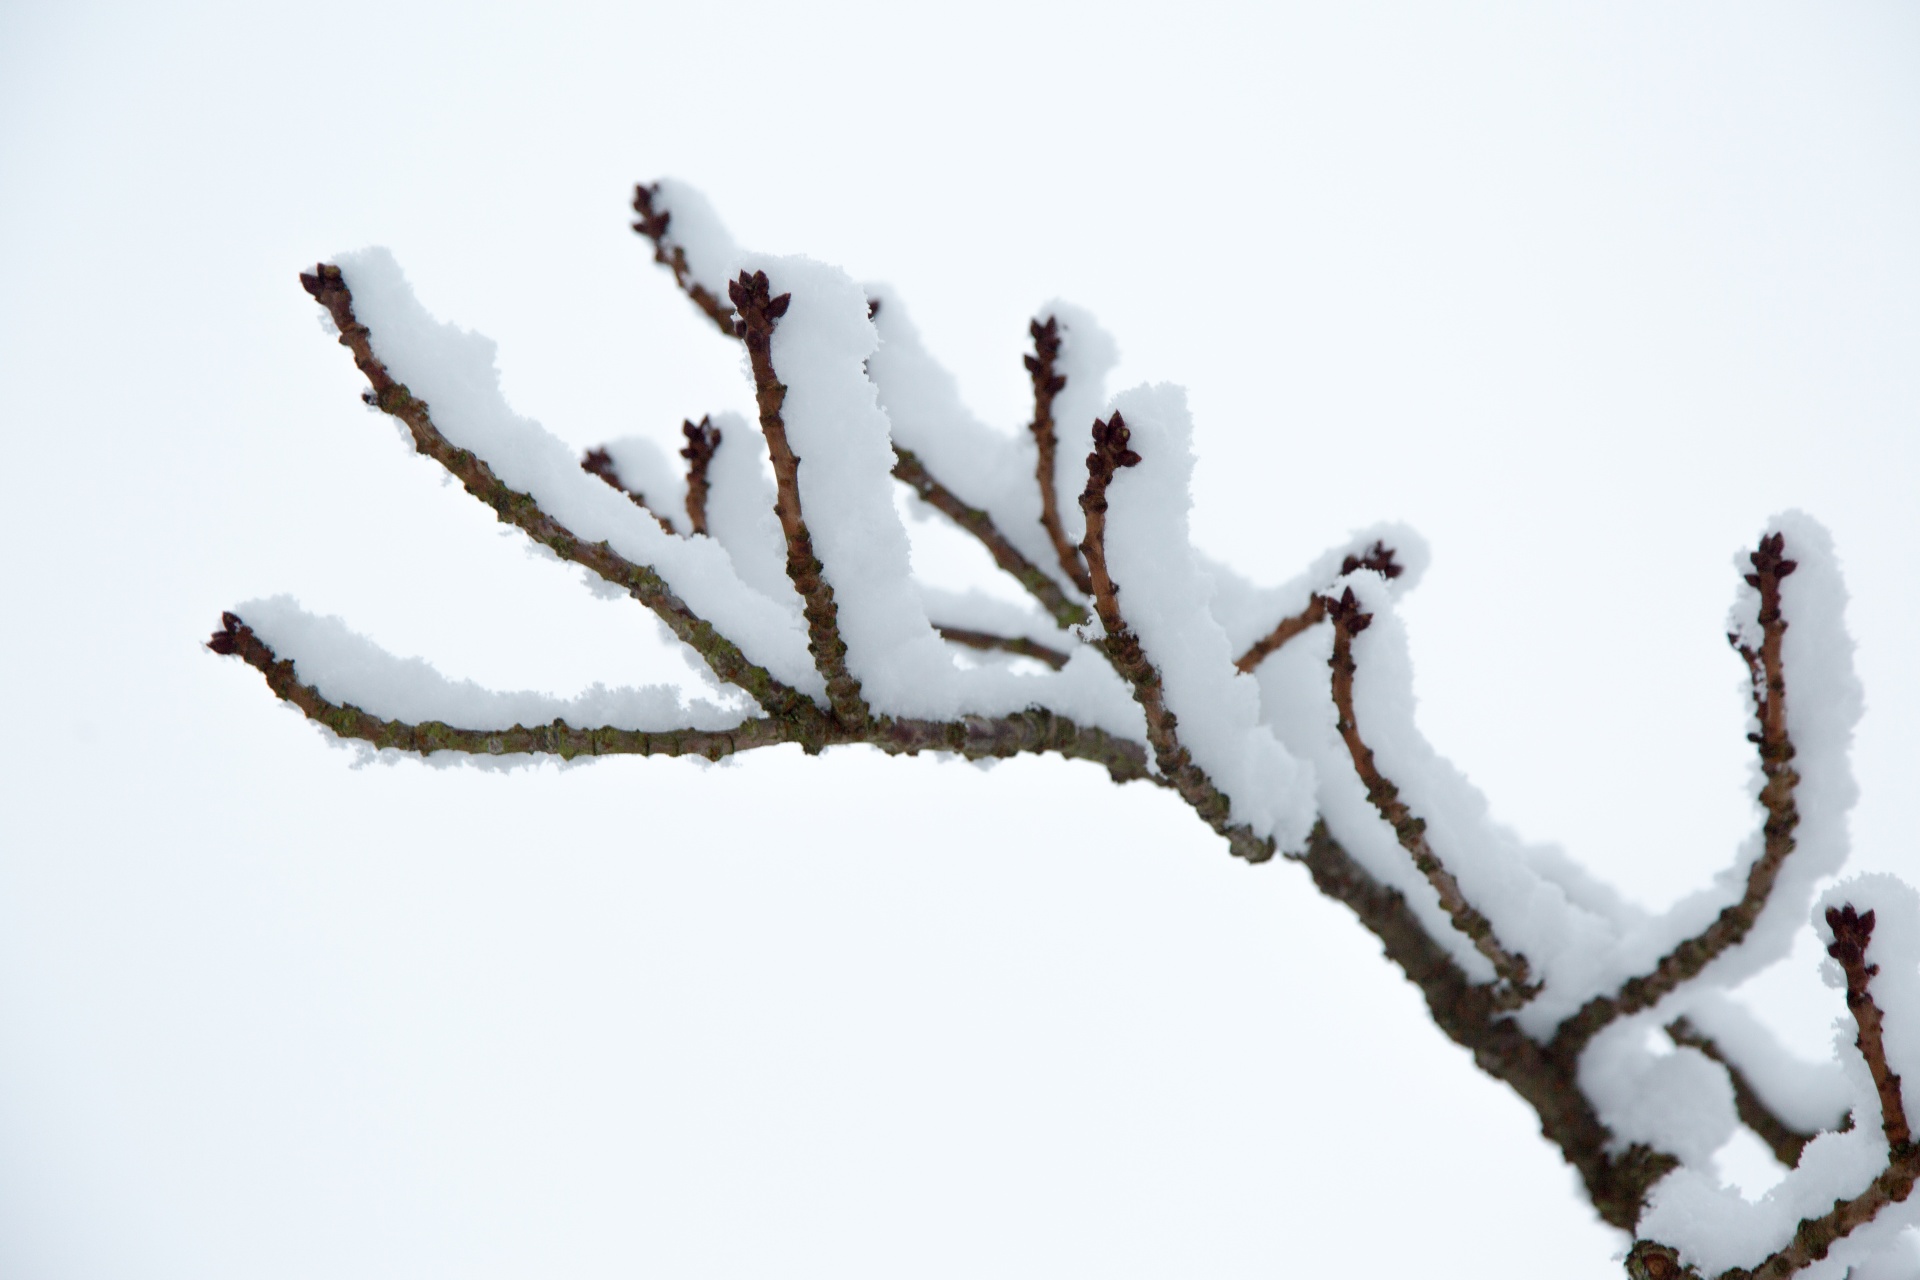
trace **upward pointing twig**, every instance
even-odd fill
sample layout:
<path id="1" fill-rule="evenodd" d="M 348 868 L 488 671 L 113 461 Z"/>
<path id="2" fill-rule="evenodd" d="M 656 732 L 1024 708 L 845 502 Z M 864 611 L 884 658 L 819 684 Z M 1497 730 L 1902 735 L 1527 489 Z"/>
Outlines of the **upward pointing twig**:
<path id="1" fill-rule="evenodd" d="M 1424 836 L 1425 824 L 1399 797 L 1398 788 L 1379 771 L 1372 752 L 1360 736 L 1353 701 L 1353 682 L 1357 667 L 1352 654 L 1352 639 L 1369 627 L 1373 616 L 1363 611 L 1350 587 L 1339 598 L 1321 597 L 1324 610 L 1333 623 L 1332 696 L 1338 712 L 1338 728 L 1369 799 L 1382 818 L 1393 828 L 1399 841 L 1436 892 L 1451 921 L 1495 968 L 1501 982 L 1495 993 L 1495 1006 L 1512 1009 L 1528 1001 L 1540 988 L 1530 982 L 1530 971 L 1525 955 L 1508 951 L 1499 941 L 1490 921 L 1468 901 L 1455 878 L 1433 851 Z"/>
<path id="2" fill-rule="evenodd" d="M 802 600 L 809 633 L 809 649 L 825 682 L 835 719 L 849 729 L 865 723 L 870 715 L 859 684 L 846 667 L 846 646 L 839 632 L 834 594 L 813 547 L 802 510 L 798 484 L 799 457 L 791 449 L 781 411 L 787 389 L 779 380 L 771 358 L 771 339 L 778 322 L 788 309 L 790 294 L 771 296 L 767 274 L 743 272 L 729 287 L 730 298 L 741 317 L 735 329 L 746 345 L 755 383 L 760 422 L 769 447 L 777 488 L 775 509 L 788 545 L 787 572 Z"/>
<path id="3" fill-rule="evenodd" d="M 1897 1159 L 1910 1153 L 1914 1145 L 1903 1101 L 1900 1075 L 1893 1071 L 1886 1056 L 1883 1030 L 1884 1016 L 1872 997 L 1868 984 L 1879 968 L 1864 959 L 1875 925 L 1875 912 L 1858 913 L 1851 904 L 1826 910 L 1825 918 L 1835 938 L 1826 951 L 1842 966 L 1846 979 L 1846 1002 L 1858 1028 L 1856 1044 L 1869 1068 L 1881 1103 L 1883 1127 L 1891 1156 Z"/>
<path id="4" fill-rule="evenodd" d="M 1029 328 L 1036 352 L 1023 358 L 1030 375 L 1034 397 L 1034 415 L 1030 426 L 1037 448 L 1036 477 L 1042 504 L 1041 520 L 1063 571 L 1082 593 L 1091 594 L 1094 588 L 1081 556 L 1064 533 L 1058 508 L 1056 477 L 1057 439 L 1052 411 L 1054 397 L 1066 387 L 1067 377 L 1056 372 L 1055 366 L 1061 343 L 1057 318 L 1049 316 L 1044 324 L 1031 320 Z"/>
<path id="5" fill-rule="evenodd" d="M 1856 1044 L 1866 1062 L 1879 1097 L 1889 1157 L 1884 1168 L 1859 1194 L 1848 1200 L 1835 1200 L 1829 1213 L 1800 1220 L 1789 1243 L 1751 1270 L 1736 1268 L 1720 1273 L 1714 1280 L 1784 1280 L 1827 1256 L 1834 1244 L 1875 1219 L 1889 1205 L 1907 1201 L 1920 1177 L 1920 1146 L 1914 1143 L 1903 1101 L 1901 1079 L 1887 1060 L 1883 1031 L 1884 1016 L 1870 993 L 1870 982 L 1879 970 L 1864 959 L 1875 925 L 1875 912 L 1859 913 L 1851 903 L 1829 908 L 1824 916 L 1834 936 L 1827 953 L 1840 963 L 1847 985 L 1846 1001 L 1857 1026 Z M 1656 1241 L 1638 1240 L 1627 1259 L 1629 1274 L 1640 1280 L 1691 1280 L 1698 1272 L 1681 1266 L 1677 1251 Z"/>
<path id="6" fill-rule="evenodd" d="M 1616 994 L 1595 996 L 1561 1024 L 1553 1038 L 1555 1053 L 1577 1055 L 1603 1027 L 1619 1018 L 1650 1008 L 1747 936 L 1764 909 L 1785 862 L 1796 846 L 1793 834 L 1799 821 L 1794 795 L 1800 777 L 1791 765 L 1796 751 L 1789 735 L 1782 644 L 1788 624 L 1781 610 L 1781 582 L 1797 569 L 1797 562 L 1785 557 L 1784 536 L 1777 532 L 1763 537 L 1748 558 L 1754 570 L 1744 580 L 1759 593 L 1760 646 L 1756 649 L 1735 632 L 1728 637 L 1749 667 L 1759 731 L 1749 735 L 1759 754 L 1765 782 L 1758 798 L 1765 812 L 1763 850 L 1750 869 L 1741 899 L 1725 908 L 1704 931 L 1679 943 L 1647 973 L 1624 982 Z"/>
<path id="7" fill-rule="evenodd" d="M 1234 854 L 1256 864 L 1273 857 L 1274 840 L 1256 835 L 1247 825 L 1230 823 L 1231 800 L 1215 786 L 1178 739 L 1176 714 L 1167 706 L 1162 679 L 1119 607 L 1119 588 L 1110 574 L 1105 547 L 1107 491 L 1117 469 L 1138 466 L 1142 457 L 1129 447 L 1130 433 L 1120 412 L 1115 412 L 1110 420 L 1093 424 L 1093 449 L 1087 457 L 1088 480 L 1079 501 L 1086 518 L 1086 536 L 1082 545 L 1097 613 L 1105 631 L 1102 647 L 1115 671 L 1128 681 L 1143 712 L 1156 764 L 1172 786 L 1214 830 L 1227 839 Z"/>

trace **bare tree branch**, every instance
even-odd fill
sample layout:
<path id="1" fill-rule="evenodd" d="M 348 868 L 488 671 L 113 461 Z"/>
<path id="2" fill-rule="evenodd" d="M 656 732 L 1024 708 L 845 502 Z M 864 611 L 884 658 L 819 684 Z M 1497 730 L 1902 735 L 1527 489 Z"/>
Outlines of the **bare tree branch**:
<path id="1" fill-rule="evenodd" d="M 1757 620 L 1763 635 L 1758 652 L 1741 643 L 1738 633 L 1729 637 L 1752 673 L 1759 732 L 1748 735 L 1758 751 L 1765 782 L 1758 798 L 1766 813 L 1763 850 L 1750 869 L 1741 899 L 1722 910 L 1703 932 L 1682 942 L 1657 962 L 1652 972 L 1626 981 L 1616 994 L 1596 996 L 1555 1029 L 1555 1052 L 1576 1056 L 1602 1028 L 1619 1018 L 1650 1008 L 1703 970 L 1713 960 L 1746 937 L 1764 909 L 1788 855 L 1796 848 L 1793 833 L 1799 821 L 1794 795 L 1799 776 L 1790 765 L 1796 752 L 1788 734 L 1782 641 L 1788 625 L 1780 610 L 1780 583 L 1797 568 L 1797 561 L 1785 558 L 1784 535 L 1777 532 L 1763 537 L 1749 559 L 1755 571 L 1744 578 L 1760 595 Z"/>
<path id="2" fill-rule="evenodd" d="M 440 751 L 479 756 L 525 753 L 572 757 L 604 755 L 698 755 L 712 760 L 762 747 L 793 743 L 813 754 L 828 746 L 866 744 L 896 756 L 940 751 L 976 760 L 1049 753 L 1101 765 L 1115 782 L 1153 781 L 1141 744 L 1036 708 L 1003 717 L 965 717 L 950 722 L 882 717 L 869 720 L 861 732 L 849 732 L 821 717 L 812 727 L 793 717 L 755 718 L 725 730 L 680 729 L 651 731 L 572 727 L 559 720 L 550 725 L 473 730 L 435 722 L 415 724 L 378 717 L 349 704 L 336 703 L 298 678 L 294 660 L 282 659 L 237 616 L 226 612 L 207 646 L 218 654 L 236 656 L 262 673 L 275 695 L 343 738 L 427 756 Z"/>
<path id="3" fill-rule="evenodd" d="M 1108 422 L 1096 421 L 1093 428 L 1093 449 L 1087 457 L 1088 479 L 1079 501 L 1086 516 L 1086 535 L 1082 545 L 1096 607 L 1105 632 L 1102 648 L 1116 671 L 1129 683 L 1145 715 L 1148 740 L 1154 751 L 1156 764 L 1172 786 L 1215 831 L 1227 839 L 1234 854 L 1256 864 L 1273 857 L 1274 840 L 1256 835 L 1248 826 L 1229 822 L 1231 803 L 1179 742 L 1176 715 L 1167 707 L 1161 677 L 1119 609 L 1118 589 L 1109 571 L 1105 547 L 1107 491 L 1116 469 L 1138 465 L 1142 457 L 1128 447 L 1130 433 L 1119 411 Z"/>
<path id="4" fill-rule="evenodd" d="M 1779 1117 L 1758 1094 L 1743 1071 L 1725 1055 L 1719 1045 L 1684 1017 L 1667 1025 L 1666 1032 L 1677 1045 L 1693 1048 L 1724 1067 L 1734 1093 L 1736 1112 L 1742 1122 L 1770 1148 L 1780 1163 L 1789 1168 L 1797 1167 L 1803 1148 L 1815 1135 L 1799 1131 Z"/>
<path id="5" fill-rule="evenodd" d="M 638 218 L 632 225 L 633 230 L 651 242 L 656 262 L 669 268 L 682 291 L 728 337 L 737 337 L 732 308 L 692 277 L 684 248 L 667 239 L 672 216 L 667 210 L 655 210 L 654 203 L 659 185 L 637 184 L 632 206 Z"/>
<path id="6" fill-rule="evenodd" d="M 634 504 L 652 515 L 664 532 L 678 536 L 677 532 L 667 518 L 654 511 L 647 503 L 643 494 L 630 488 L 624 483 L 608 450 L 603 447 L 597 447 L 587 451 L 582 457 L 581 468 L 627 496 Z"/>
<path id="7" fill-rule="evenodd" d="M 1071 655 L 1023 637 L 1010 637 L 984 631 L 935 623 L 935 629 L 945 640 L 981 651 L 1002 651 L 1039 660 L 1056 670 L 1064 669 Z"/>
<path id="8" fill-rule="evenodd" d="M 846 647 L 838 628 L 837 605 L 813 546 L 801 506 L 798 485 L 799 458 L 791 450 L 781 409 L 788 389 L 779 380 L 771 359 L 771 336 L 788 307 L 791 295 L 772 296 L 765 272 L 744 273 L 728 286 L 730 297 L 742 318 L 740 331 L 748 352 L 754 379 L 761 428 L 768 444 L 777 486 L 775 509 L 787 543 L 787 573 L 802 601 L 809 632 L 809 649 L 825 682 L 835 718 L 850 730 L 866 722 L 870 714 L 858 683 L 846 666 Z"/>
<path id="9" fill-rule="evenodd" d="M 934 478 L 913 452 L 896 444 L 893 475 L 914 490 L 917 495 L 981 542 L 1000 568 L 1018 581 L 1063 628 L 1087 622 L 1090 616 L 1082 605 L 1070 599 L 1053 579 L 1032 563 L 999 531 L 991 516 L 982 509 L 971 507 Z"/>
<path id="10" fill-rule="evenodd" d="M 355 319 L 351 294 L 337 265 L 322 264 L 300 277 L 302 285 L 330 314 L 339 332 L 339 343 L 348 349 L 370 384 L 369 402 L 400 421 L 410 432 L 417 451 L 440 463 L 468 492 L 493 509 L 501 521 L 515 526 L 562 558 L 583 565 L 649 607 L 679 639 L 700 654 L 717 677 L 742 689 L 772 715 L 796 718 L 796 723 L 814 723 L 823 719 L 811 700 L 747 659 L 740 649 L 682 602 L 651 567 L 626 560 L 604 542 L 586 543 L 541 509 L 531 496 L 512 489 L 496 477 L 488 465 L 469 451 L 455 447 L 432 423 L 428 405 L 395 380 L 373 351 L 370 330 Z"/>
<path id="11" fill-rule="evenodd" d="M 1282 619 L 1271 632 L 1254 643 L 1236 662 L 1237 669 L 1244 673 L 1251 673 L 1266 659 L 1292 639 L 1325 619 L 1325 606 L 1320 596 L 1315 595 L 1301 611 Z M 1377 540 L 1363 555 L 1349 554 L 1343 558 L 1340 577 L 1362 568 L 1371 569 L 1389 580 L 1399 577 L 1405 569 L 1396 561 L 1394 550 Z"/>
<path id="12" fill-rule="evenodd" d="M 1052 412 L 1053 399 L 1066 387 L 1067 377 L 1056 372 L 1055 364 L 1061 345 L 1056 317 L 1049 316 L 1044 324 L 1031 320 L 1029 328 L 1036 352 L 1023 358 L 1033 386 L 1034 414 L 1030 427 L 1037 448 L 1036 477 L 1042 504 L 1041 522 L 1051 542 L 1062 570 L 1083 594 L 1091 594 L 1094 588 L 1081 555 L 1065 535 L 1059 515 L 1056 476 L 1057 437 Z"/>
<path id="13" fill-rule="evenodd" d="M 1424 836 L 1425 823 L 1399 797 L 1398 788 L 1382 774 L 1360 734 L 1353 704 L 1353 682 L 1357 667 L 1352 655 L 1352 639 L 1370 625 L 1371 615 L 1363 612 L 1350 587 L 1337 599 L 1322 597 L 1323 606 L 1334 627 L 1334 645 L 1329 664 L 1332 670 L 1332 696 L 1338 712 L 1338 728 L 1369 799 L 1436 892 L 1453 925 L 1468 937 L 1499 974 L 1500 984 L 1493 995 L 1497 1008 L 1514 1009 L 1532 998 L 1540 988 L 1530 981 L 1530 968 L 1524 955 L 1506 950 L 1497 937 L 1490 921 L 1467 900 L 1456 879 L 1433 851 Z"/>

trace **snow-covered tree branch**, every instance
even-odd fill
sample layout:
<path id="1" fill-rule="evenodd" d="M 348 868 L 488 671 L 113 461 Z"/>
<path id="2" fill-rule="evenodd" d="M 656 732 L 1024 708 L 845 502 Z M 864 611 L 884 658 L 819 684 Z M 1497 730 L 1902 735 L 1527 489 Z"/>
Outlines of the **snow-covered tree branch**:
<path id="1" fill-rule="evenodd" d="M 1115 346 L 1087 313 L 1056 302 L 1028 327 L 1032 413 L 1025 432 L 998 432 L 971 415 L 892 293 L 814 261 L 742 252 L 698 193 L 665 181 L 636 190 L 634 227 L 686 297 L 745 358 L 759 421 L 722 413 L 684 424 L 683 470 L 645 438 L 610 440 L 580 456 L 505 405 L 489 341 L 431 318 L 383 250 L 349 254 L 300 276 L 367 380 L 366 402 L 398 421 L 416 449 L 540 548 L 644 606 L 705 666 L 709 697 L 690 701 L 670 687 L 594 691 L 568 702 L 453 683 L 281 598 L 235 606 L 208 645 L 259 670 L 274 694 L 334 735 L 380 750 L 474 756 L 727 755 L 791 743 L 812 754 L 851 744 L 983 759 L 1049 752 L 1171 791 L 1246 863 L 1298 862 L 1321 892 L 1347 906 L 1421 992 L 1437 1027 L 1533 1109 L 1603 1220 L 1619 1230 L 1628 1272 L 1643 1277 L 1894 1276 L 1920 1208 L 1909 1196 L 1920 1169 L 1902 1082 L 1920 1074 L 1920 897 L 1890 877 L 1862 876 L 1814 893 L 1843 867 L 1854 786 L 1846 753 L 1861 706 L 1836 555 L 1825 530 L 1798 511 L 1776 516 L 1742 557 L 1728 636 L 1751 681 L 1756 829 L 1715 883 L 1656 916 L 1634 908 L 1586 874 L 1524 846 L 1415 728 L 1407 638 L 1395 610 L 1427 566 L 1425 542 L 1402 526 L 1358 530 L 1278 587 L 1260 587 L 1200 553 L 1189 534 L 1193 428 L 1183 391 L 1163 384 L 1107 393 Z M 1786 954 L 1811 913 L 1854 1028 L 1820 1070 L 1789 1057 L 1727 990 Z M 914 575 L 896 488 L 979 543 L 1031 605 L 923 584 Z M 1709 1160 L 1738 1124 L 1748 1126 L 1790 1171 L 1757 1203 L 1720 1184 Z"/>

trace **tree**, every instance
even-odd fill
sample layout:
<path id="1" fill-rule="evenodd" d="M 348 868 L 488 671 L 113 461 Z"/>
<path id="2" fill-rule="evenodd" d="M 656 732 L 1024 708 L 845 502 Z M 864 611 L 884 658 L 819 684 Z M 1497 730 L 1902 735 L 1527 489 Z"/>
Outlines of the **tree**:
<path id="1" fill-rule="evenodd" d="M 1656 917 L 1635 909 L 1576 868 L 1516 841 L 1414 730 L 1405 641 L 1392 612 L 1427 560 L 1417 534 L 1395 525 L 1363 532 L 1279 588 L 1259 589 L 1196 552 L 1188 532 L 1191 426 L 1180 390 L 1156 385 L 1104 397 L 1113 347 L 1088 315 L 1056 304 L 1030 323 L 1033 412 L 1025 437 L 1000 438 L 969 417 L 892 295 L 809 260 L 742 255 L 696 192 L 664 182 L 636 189 L 634 228 L 722 337 L 744 346 L 760 419 L 686 422 L 683 480 L 644 439 L 612 441 L 576 460 L 500 400 L 490 345 L 431 320 L 386 255 L 370 250 L 301 275 L 369 383 L 364 397 L 503 522 L 648 608 L 712 673 L 714 698 L 686 704 L 668 689 L 596 691 L 569 704 L 454 685 L 280 599 L 227 612 L 208 646 L 257 668 L 276 695 L 337 736 L 382 750 L 476 756 L 731 755 L 778 745 L 951 753 L 979 761 L 1046 752 L 1173 792 L 1246 863 L 1291 859 L 1358 918 L 1423 995 L 1436 1026 L 1531 1107 L 1604 1221 L 1638 1236 L 1626 1264 L 1634 1276 L 1902 1275 L 1919 1162 L 1900 1077 L 1920 1068 L 1919 898 L 1888 876 L 1854 877 L 1823 894 L 1814 915 L 1857 1032 L 1827 1070 L 1799 1067 L 1724 990 L 1784 954 L 1821 878 L 1840 869 L 1853 787 L 1845 752 L 1861 702 L 1841 617 L 1845 599 L 1829 537 L 1809 516 L 1779 515 L 1748 553 L 1727 636 L 1750 678 L 1760 828 L 1717 884 Z M 1033 604 L 1030 609 L 914 583 L 888 477 L 980 543 Z M 1756 1205 L 1716 1183 L 1709 1160 L 1737 1122 L 1753 1130 L 1791 1172 Z"/>

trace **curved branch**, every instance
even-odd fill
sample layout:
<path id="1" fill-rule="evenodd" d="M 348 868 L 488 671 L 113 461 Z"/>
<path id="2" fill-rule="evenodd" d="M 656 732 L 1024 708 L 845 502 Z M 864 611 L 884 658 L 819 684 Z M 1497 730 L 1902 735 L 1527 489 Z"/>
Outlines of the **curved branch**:
<path id="1" fill-rule="evenodd" d="M 1781 1164 L 1788 1168 L 1797 1167 L 1802 1151 L 1815 1134 L 1801 1132 L 1782 1119 L 1765 1103 L 1742 1070 L 1728 1058 L 1718 1044 L 1683 1017 L 1667 1025 L 1666 1032 L 1676 1045 L 1693 1048 L 1719 1064 L 1726 1070 L 1734 1095 L 1736 1112 L 1740 1120 L 1769 1147 Z"/>
<path id="2" fill-rule="evenodd" d="M 1793 833 L 1799 821 L 1794 794 L 1800 775 L 1790 766 L 1796 752 L 1788 733 L 1782 641 L 1788 625 L 1780 609 L 1780 583 L 1797 568 L 1797 562 L 1784 557 L 1784 535 L 1775 533 L 1763 537 L 1749 559 L 1754 569 L 1744 580 L 1759 592 L 1762 641 L 1758 651 L 1741 643 L 1738 633 L 1728 636 L 1749 667 L 1759 731 L 1748 736 L 1757 749 L 1765 782 L 1758 798 L 1765 812 L 1763 851 L 1749 870 L 1741 899 L 1722 910 L 1704 931 L 1679 943 L 1646 974 L 1624 982 L 1616 994 L 1595 996 L 1555 1029 L 1554 1051 L 1576 1056 L 1601 1029 L 1619 1018 L 1650 1008 L 1746 937 L 1764 909 L 1787 857 L 1796 848 Z"/>
<path id="3" fill-rule="evenodd" d="M 412 436 L 416 450 L 438 462 L 471 494 L 493 509 L 498 519 L 518 528 L 563 559 L 578 563 L 625 591 L 653 611 L 679 639 L 700 654 L 717 677 L 742 689 L 769 713 L 812 725 L 823 719 L 811 700 L 747 659 L 740 649 L 682 602 L 651 567 L 628 561 L 604 542 L 585 543 L 541 508 L 534 498 L 499 481 L 487 463 L 469 451 L 455 447 L 432 422 L 428 406 L 394 378 L 374 352 L 369 328 L 356 320 L 350 292 L 337 265 L 322 264 L 299 278 L 304 288 L 327 310 L 339 332 L 339 343 L 348 349 L 370 385 L 367 401 L 401 422 Z"/>

